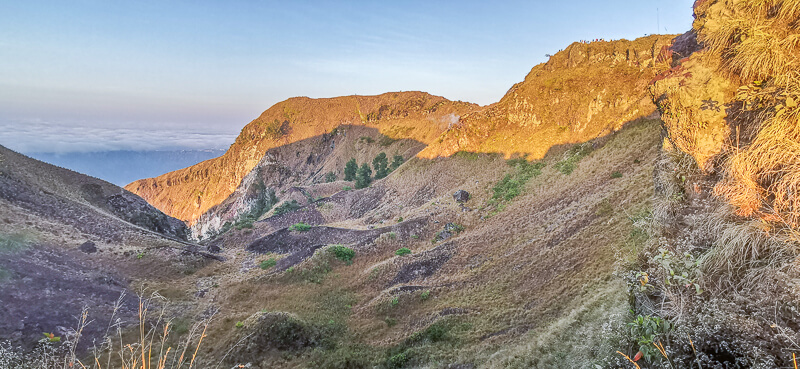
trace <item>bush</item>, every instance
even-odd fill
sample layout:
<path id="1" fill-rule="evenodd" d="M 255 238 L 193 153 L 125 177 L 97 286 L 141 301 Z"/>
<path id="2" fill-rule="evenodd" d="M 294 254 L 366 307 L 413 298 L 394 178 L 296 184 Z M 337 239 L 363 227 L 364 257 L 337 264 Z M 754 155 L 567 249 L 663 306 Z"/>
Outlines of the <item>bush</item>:
<path id="1" fill-rule="evenodd" d="M 241 321 L 237 321 L 237 323 L 235 325 L 236 328 L 242 328 L 244 327 L 244 323 Z"/>
<path id="2" fill-rule="evenodd" d="M 328 183 L 333 182 L 337 180 L 337 176 L 336 175 L 332 170 L 325 175 L 325 182 Z"/>
<path id="3" fill-rule="evenodd" d="M 334 255 L 334 257 L 344 262 L 349 265 L 355 257 L 355 251 L 348 247 L 341 245 L 333 245 L 329 250 L 330 253 Z"/>
<path id="4" fill-rule="evenodd" d="M 404 247 L 397 250 L 396 250 L 395 254 L 398 256 L 404 256 L 412 253 L 413 252 L 409 249 L 405 247 Z"/>
<path id="5" fill-rule="evenodd" d="M 430 290 L 424 290 L 420 295 L 420 299 L 424 301 L 429 299 L 430 297 Z"/>
<path id="6" fill-rule="evenodd" d="M 262 261 L 259 265 L 261 269 L 266 270 L 276 265 L 277 264 L 277 260 L 274 258 L 269 258 L 269 259 Z"/>
<path id="7" fill-rule="evenodd" d="M 568 175 L 572 173 L 580 160 L 591 153 L 592 149 L 591 143 L 584 143 L 579 145 L 575 145 L 566 152 L 562 160 L 556 163 L 553 167 L 563 174 Z"/>
<path id="8" fill-rule="evenodd" d="M 616 171 L 611 174 L 611 178 L 621 178 L 623 176 L 621 172 Z"/>
<path id="9" fill-rule="evenodd" d="M 310 230 L 313 226 L 305 223 L 304 222 L 300 222 L 292 225 L 288 228 L 290 231 L 303 232 Z"/>
<path id="10" fill-rule="evenodd" d="M 348 186 L 345 186 L 343 187 L 342 188 L 343 191 L 348 191 L 352 190 L 352 187 Z"/>
<path id="11" fill-rule="evenodd" d="M 514 172 L 506 175 L 503 179 L 494 186 L 492 200 L 493 202 L 510 201 L 521 193 L 526 183 L 532 178 L 541 175 L 541 170 L 546 164 L 542 162 L 536 162 L 532 163 L 523 158 L 507 160 L 507 164 L 515 168 Z"/>
<path id="12" fill-rule="evenodd" d="M 389 170 L 392 171 L 396 170 L 400 166 L 404 163 L 404 159 L 402 155 L 393 155 L 393 160 L 389 167 Z"/>
<path id="13" fill-rule="evenodd" d="M 295 200 L 290 201 L 292 202 L 285 202 L 276 208 L 274 212 L 274 215 L 280 215 L 294 211 L 300 208 L 302 206 Z"/>
<path id="14" fill-rule="evenodd" d="M 355 158 L 351 158 L 346 164 L 344 170 L 344 180 L 347 181 L 352 181 L 355 179 L 357 170 L 358 170 L 358 166 L 356 161 Z"/>
<path id="15" fill-rule="evenodd" d="M 356 175 L 355 182 L 355 188 L 358 189 L 365 188 L 369 186 L 372 180 L 371 176 L 372 172 L 368 164 L 364 163 L 358 170 Z"/>

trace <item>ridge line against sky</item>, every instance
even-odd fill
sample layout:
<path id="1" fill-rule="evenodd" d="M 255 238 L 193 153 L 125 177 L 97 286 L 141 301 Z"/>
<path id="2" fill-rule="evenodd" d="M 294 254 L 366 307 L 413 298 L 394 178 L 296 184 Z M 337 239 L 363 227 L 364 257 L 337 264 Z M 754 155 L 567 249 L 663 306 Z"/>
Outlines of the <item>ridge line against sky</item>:
<path id="1" fill-rule="evenodd" d="M 180 148 L 195 149 L 227 147 L 243 126 L 273 104 L 293 96 L 325 97 L 416 90 L 484 105 L 496 102 L 513 84 L 521 81 L 532 67 L 576 40 L 635 38 L 652 33 L 682 33 L 692 26 L 691 0 L 613 1 L 503 1 L 497 2 L 465 1 L 345 2 L 323 1 L 267 2 L 243 1 L 153 1 L 119 2 L 78 0 L 72 2 L 50 1 L 0 2 L 0 81 L 0 144 L 21 151 L 82 151 Z"/>

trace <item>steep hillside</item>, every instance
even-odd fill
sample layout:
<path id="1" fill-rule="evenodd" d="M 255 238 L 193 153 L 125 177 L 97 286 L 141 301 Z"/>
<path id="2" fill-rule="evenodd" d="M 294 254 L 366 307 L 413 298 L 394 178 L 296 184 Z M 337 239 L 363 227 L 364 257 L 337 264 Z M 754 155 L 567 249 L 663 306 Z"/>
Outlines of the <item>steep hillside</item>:
<path id="1" fill-rule="evenodd" d="M 268 149 L 329 133 L 341 125 L 360 125 L 376 129 L 391 139 L 402 139 L 411 138 L 428 144 L 462 115 L 479 107 L 477 105 L 452 101 L 420 92 L 398 92 L 372 96 L 350 96 L 325 99 L 293 98 L 272 106 L 259 117 L 244 127 L 236 141 L 223 156 L 180 170 L 154 178 L 137 181 L 125 186 L 128 190 L 142 197 L 165 213 L 193 224 L 206 211 L 226 199 L 240 184 L 242 180 L 262 158 Z"/>
<path id="2" fill-rule="evenodd" d="M 514 154 L 530 154 L 532 158 L 541 158 L 551 146 L 566 143 L 584 142 L 620 129 L 624 123 L 652 114 L 656 108 L 651 101 L 647 88 L 654 76 L 665 67 L 664 52 L 674 36 L 659 35 L 640 38 L 632 41 L 623 40 L 604 42 L 574 43 L 551 57 L 547 63 L 535 66 L 523 81 L 513 86 L 499 102 L 484 110 L 467 114 L 419 155 L 425 158 L 449 156 L 458 151 L 502 153 L 507 156 Z"/>
<path id="3" fill-rule="evenodd" d="M 104 335 L 118 302 L 117 316 L 126 324 L 135 313 L 136 305 L 133 293 L 120 300 L 122 293 L 132 281 L 147 278 L 180 278 L 182 270 L 202 265 L 204 258 L 190 252 L 192 247 L 185 242 L 186 227 L 183 223 L 160 212 L 140 198 L 121 188 L 100 180 L 34 160 L 0 146 L 0 302 L 0 338 L 25 346 L 33 346 L 47 332 L 65 338 L 72 334 L 67 327 L 75 327 L 83 309 L 88 308 L 92 320 L 105 322 L 85 326 L 83 348 Z M 180 257 L 186 251 L 191 253 Z"/>
<path id="4" fill-rule="evenodd" d="M 633 261 L 640 241 L 630 219 L 647 214 L 660 135 L 659 120 L 636 120 L 618 131 L 584 144 L 552 147 L 542 161 L 506 160 L 499 155 L 470 153 L 435 159 L 412 158 L 386 177 L 363 189 L 342 189 L 347 183 L 310 183 L 297 188 L 302 197 L 310 196 L 299 207 L 279 215 L 268 215 L 248 227 L 232 228 L 205 243 L 228 260 L 197 271 L 197 279 L 216 286 L 194 294 L 191 315 L 200 316 L 212 305 L 219 312 L 208 328 L 202 363 L 215 363 L 224 355 L 226 363 L 261 367 L 313 367 L 332 368 L 419 367 L 435 363 L 483 367 L 578 367 L 587 363 L 609 364 L 617 362 L 615 351 L 632 347 L 626 334 L 628 293 L 625 283 L 613 274 Z M 188 282 L 165 282 L 174 288 L 200 291 L 201 286 Z M 452 195 L 460 189 L 470 192 L 469 200 L 460 204 Z M 281 159 L 283 147 L 270 152 Z M 349 127 L 348 136 L 355 132 L 364 127 Z M 285 149 L 288 154 L 298 149 L 290 144 Z M 376 141 L 368 151 L 382 149 Z"/>

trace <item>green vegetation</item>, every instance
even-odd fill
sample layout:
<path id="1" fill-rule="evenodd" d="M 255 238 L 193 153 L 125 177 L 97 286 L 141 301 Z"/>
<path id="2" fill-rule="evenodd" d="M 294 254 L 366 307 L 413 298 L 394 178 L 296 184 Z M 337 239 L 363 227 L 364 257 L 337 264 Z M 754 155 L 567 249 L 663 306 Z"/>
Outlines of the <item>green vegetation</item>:
<path id="1" fill-rule="evenodd" d="M 379 140 L 379 144 L 384 147 L 390 146 L 392 144 L 398 140 L 396 139 L 394 139 L 388 136 L 383 135 Z"/>
<path id="2" fill-rule="evenodd" d="M 300 232 L 304 232 L 309 230 L 314 226 L 304 223 L 306 222 L 300 222 L 294 224 L 287 228 L 291 231 Z"/>
<path id="3" fill-rule="evenodd" d="M 269 258 L 269 259 L 261 261 L 261 263 L 259 265 L 260 268 L 264 270 L 266 270 L 273 267 L 277 264 L 277 260 L 274 258 Z"/>
<path id="4" fill-rule="evenodd" d="M 248 190 L 248 197 L 255 199 L 248 212 L 240 216 L 232 223 L 226 221 L 219 233 L 224 233 L 233 228 L 240 230 L 244 228 L 252 228 L 254 222 L 258 220 L 261 216 L 267 212 L 279 201 L 273 189 L 267 189 L 263 181 L 259 181 Z"/>
<path id="5" fill-rule="evenodd" d="M 366 136 L 362 136 L 359 138 L 359 142 L 364 142 L 368 144 L 374 143 L 375 142 L 373 138 Z"/>
<path id="6" fill-rule="evenodd" d="M 390 306 L 393 307 L 395 307 L 399 305 L 399 297 L 394 297 L 390 302 Z"/>
<path id="7" fill-rule="evenodd" d="M 402 155 L 393 155 L 393 160 L 389 167 L 390 172 L 395 170 L 401 166 L 404 162 L 405 161 Z"/>
<path id="8" fill-rule="evenodd" d="M 333 182 L 337 180 L 337 176 L 336 175 L 332 170 L 325 175 L 325 182 L 328 183 Z"/>
<path id="9" fill-rule="evenodd" d="M 387 156 L 383 151 L 374 158 L 372 162 L 372 166 L 375 171 L 375 179 L 381 179 L 386 177 L 389 173 L 388 166 L 388 160 Z"/>
<path id="10" fill-rule="evenodd" d="M 404 247 L 397 250 L 396 249 L 395 255 L 399 256 L 403 256 L 411 254 L 413 252 L 408 248 Z"/>
<path id="11" fill-rule="evenodd" d="M 239 329 L 237 328 L 242 328 L 244 327 L 244 323 L 241 321 L 237 321 L 235 325 L 236 328 Z"/>
<path id="12" fill-rule="evenodd" d="M 358 189 L 365 188 L 369 186 L 372 180 L 371 175 L 372 177 L 372 171 L 368 164 L 364 163 L 358 170 L 356 175 L 355 182 L 355 188 Z"/>
<path id="13" fill-rule="evenodd" d="M 424 290 L 420 295 L 420 299 L 423 301 L 428 300 L 430 297 L 430 290 Z"/>
<path id="14" fill-rule="evenodd" d="M 342 188 L 343 191 L 348 191 L 352 190 L 352 187 L 348 186 L 345 186 L 343 187 Z"/>
<path id="15" fill-rule="evenodd" d="M 498 203 L 504 201 L 510 201 L 521 193 L 526 183 L 532 178 L 541 175 L 541 170 L 546 164 L 542 162 L 529 162 L 523 158 L 507 160 L 508 165 L 514 167 L 514 171 L 508 174 L 499 182 L 493 187 L 493 195 L 491 199 L 491 203 Z"/>
<path id="16" fill-rule="evenodd" d="M 647 361 L 652 361 L 662 356 L 655 344 L 658 344 L 662 337 L 666 335 L 672 330 L 672 326 L 670 322 L 657 316 L 645 315 L 638 315 L 629 324 L 631 336 L 639 345 L 639 350 Z"/>
<path id="17" fill-rule="evenodd" d="M 554 165 L 555 169 L 563 174 L 568 175 L 572 173 L 576 168 L 579 161 L 592 152 L 592 144 L 587 142 L 588 143 L 579 144 L 572 146 L 565 154 L 561 161 L 558 162 Z"/>
<path id="18" fill-rule="evenodd" d="M 397 220 L 398 223 L 402 222 L 404 219 L 403 217 L 399 217 Z"/>
<path id="19" fill-rule="evenodd" d="M 300 208 L 301 208 L 301 206 L 297 201 L 293 199 L 293 200 L 285 202 L 276 208 L 274 212 L 274 215 L 280 215 L 294 211 Z"/>
<path id="20" fill-rule="evenodd" d="M 144 252 L 141 252 L 137 254 L 136 257 L 137 259 L 141 259 L 144 258 L 145 255 Z"/>
<path id="21" fill-rule="evenodd" d="M 454 152 L 453 157 L 465 159 L 471 161 L 476 161 L 480 156 L 478 153 L 466 151 L 459 151 L 455 153 Z"/>
<path id="22" fill-rule="evenodd" d="M 349 265 L 355 257 L 355 251 L 348 247 L 341 245 L 334 245 L 329 248 L 329 252 L 336 258 L 344 262 Z"/>
<path id="23" fill-rule="evenodd" d="M 358 168 L 358 166 L 355 158 L 351 158 L 346 164 L 344 170 L 344 180 L 347 181 L 351 181 L 355 180 Z"/>
<path id="24" fill-rule="evenodd" d="M 0 254 L 15 253 L 27 249 L 32 241 L 30 237 L 19 233 L 7 235 L 0 234 Z"/>
<path id="25" fill-rule="evenodd" d="M 623 176 L 621 172 L 617 171 L 616 171 L 612 173 L 611 176 L 612 179 L 621 178 Z"/>

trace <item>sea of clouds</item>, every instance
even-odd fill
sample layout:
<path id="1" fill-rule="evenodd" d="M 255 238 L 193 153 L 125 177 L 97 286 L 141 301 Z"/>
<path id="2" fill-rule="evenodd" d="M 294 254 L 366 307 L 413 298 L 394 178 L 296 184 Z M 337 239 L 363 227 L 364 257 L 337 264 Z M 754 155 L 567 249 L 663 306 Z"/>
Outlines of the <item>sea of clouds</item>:
<path id="1" fill-rule="evenodd" d="M 233 142 L 238 134 L 232 133 L 208 132 L 196 132 L 190 127 L 183 128 L 167 125 L 163 127 L 105 126 L 94 124 L 71 123 L 40 121 L 18 121 L 10 123 L 0 122 L 0 144 L 16 151 L 24 153 L 35 152 L 47 152 L 56 153 L 131 150 L 139 151 L 170 150 L 225 149 Z"/>

